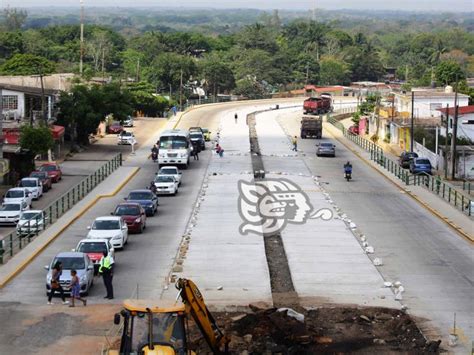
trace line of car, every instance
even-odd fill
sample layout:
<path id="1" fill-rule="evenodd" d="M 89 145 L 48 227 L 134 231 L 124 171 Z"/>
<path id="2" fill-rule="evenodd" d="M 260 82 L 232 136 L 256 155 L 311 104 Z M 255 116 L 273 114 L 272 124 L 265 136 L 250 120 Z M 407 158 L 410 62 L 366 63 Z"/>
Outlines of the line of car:
<path id="1" fill-rule="evenodd" d="M 20 236 L 36 233 L 44 229 L 47 218 L 42 210 L 31 210 L 33 200 L 37 200 L 41 198 L 45 192 L 47 192 L 52 188 L 52 184 L 59 182 L 62 178 L 62 172 L 58 164 L 54 163 L 45 163 L 36 170 L 31 173 L 29 177 L 22 178 L 18 183 L 18 187 L 12 188 L 7 191 L 3 197 L 3 202 L 0 211 L 0 225 L 16 225 L 17 234 Z"/>
<path id="2" fill-rule="evenodd" d="M 147 218 L 156 215 L 158 208 L 158 195 L 176 195 L 182 180 L 182 174 L 176 166 L 162 166 L 155 176 L 149 188 L 131 190 L 121 203 L 116 206 L 110 216 L 97 217 L 89 228 L 86 238 L 82 239 L 72 251 L 58 253 L 53 259 L 50 264 L 44 267 L 48 270 L 46 278 L 46 293 L 51 292 L 50 283 L 53 268 L 57 261 L 62 261 L 63 271 L 60 282 L 65 292 L 69 294 L 70 270 L 75 268 L 80 280 L 81 294 L 86 295 L 93 285 L 94 277 L 97 273 L 104 251 L 115 259 L 115 250 L 124 249 L 129 239 L 129 233 L 143 234 L 147 224 Z"/>

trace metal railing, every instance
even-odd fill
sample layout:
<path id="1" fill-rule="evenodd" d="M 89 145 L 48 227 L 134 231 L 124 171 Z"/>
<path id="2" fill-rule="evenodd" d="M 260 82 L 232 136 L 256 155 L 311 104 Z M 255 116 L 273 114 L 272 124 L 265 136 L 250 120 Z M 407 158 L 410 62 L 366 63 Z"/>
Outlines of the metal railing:
<path id="1" fill-rule="evenodd" d="M 407 185 L 420 186 L 437 195 L 470 217 L 474 217 L 474 201 L 469 194 L 464 193 L 450 184 L 441 180 L 440 176 L 436 177 L 428 174 L 412 174 L 408 171 L 400 166 L 398 162 L 394 161 L 386 156 L 382 148 L 373 142 L 350 132 L 334 117 L 327 116 L 327 121 L 340 130 L 341 130 L 344 136 L 370 153 L 370 159 L 394 175 L 401 180 Z"/>
<path id="2" fill-rule="evenodd" d="M 55 222 L 65 213 L 81 200 L 99 184 L 107 178 L 112 173 L 122 165 L 122 154 L 120 153 L 113 158 L 105 163 L 101 167 L 74 186 L 61 196 L 43 209 L 44 214 L 40 215 L 16 228 L 16 230 L 5 236 L 0 242 L 0 264 L 3 264 L 32 241 L 37 236 L 49 226 Z"/>

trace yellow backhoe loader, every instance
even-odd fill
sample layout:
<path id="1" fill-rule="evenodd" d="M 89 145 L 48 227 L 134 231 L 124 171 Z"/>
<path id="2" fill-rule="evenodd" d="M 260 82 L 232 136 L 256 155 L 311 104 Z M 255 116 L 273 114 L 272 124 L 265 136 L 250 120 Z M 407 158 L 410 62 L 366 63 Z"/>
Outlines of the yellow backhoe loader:
<path id="1" fill-rule="evenodd" d="M 210 348 L 214 354 L 227 354 L 229 340 L 219 328 L 204 302 L 201 292 L 191 280 L 179 279 L 175 285 L 179 292 L 177 299 L 181 298 L 182 303 L 178 301 L 171 305 L 162 304 L 158 305 L 154 302 L 142 300 L 124 300 L 124 310 L 114 315 L 114 323 L 118 325 L 123 321 L 123 330 L 119 350 L 110 349 L 107 353 L 111 355 L 188 355 L 196 354 L 188 348 L 188 323 L 189 315 L 194 319 Z"/>

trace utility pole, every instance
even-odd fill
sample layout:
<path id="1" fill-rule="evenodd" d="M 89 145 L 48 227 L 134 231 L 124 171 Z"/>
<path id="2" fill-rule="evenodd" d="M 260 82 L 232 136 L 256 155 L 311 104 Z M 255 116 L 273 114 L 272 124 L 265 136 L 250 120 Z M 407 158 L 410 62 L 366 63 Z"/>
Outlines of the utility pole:
<path id="1" fill-rule="evenodd" d="M 444 171 L 445 179 L 447 179 L 448 175 L 448 139 L 449 119 L 449 104 L 447 104 L 446 109 L 446 123 L 445 140 L 444 159 Z"/>
<path id="2" fill-rule="evenodd" d="M 45 95 L 43 77 L 43 73 L 41 69 L 39 74 L 40 78 L 41 90 L 41 103 L 42 117 L 44 121 L 44 124 L 47 124 L 46 110 L 45 99 Z"/>
<path id="3" fill-rule="evenodd" d="M 455 178 L 456 155 L 456 149 L 457 129 L 458 107 L 457 98 L 458 84 L 458 80 L 456 76 L 455 96 L 454 103 L 455 101 L 454 114 L 451 143 L 451 179 L 454 180 Z"/>
<path id="4" fill-rule="evenodd" d="M 80 16 L 80 59 L 79 70 L 81 77 L 83 73 L 83 66 L 84 46 L 84 0 L 80 0 L 80 5 L 81 9 Z"/>
<path id="5" fill-rule="evenodd" d="M 140 79 L 139 71 L 140 69 L 140 58 L 137 58 L 137 62 L 136 75 L 136 82 L 138 83 Z"/>
<path id="6" fill-rule="evenodd" d="M 180 75 L 180 109 L 182 112 L 182 96 L 183 80 L 183 71 L 181 68 Z"/>
<path id="7" fill-rule="evenodd" d="M 410 137 L 410 152 L 413 152 L 414 142 L 414 91 L 412 91 L 411 94 L 411 118 Z"/>

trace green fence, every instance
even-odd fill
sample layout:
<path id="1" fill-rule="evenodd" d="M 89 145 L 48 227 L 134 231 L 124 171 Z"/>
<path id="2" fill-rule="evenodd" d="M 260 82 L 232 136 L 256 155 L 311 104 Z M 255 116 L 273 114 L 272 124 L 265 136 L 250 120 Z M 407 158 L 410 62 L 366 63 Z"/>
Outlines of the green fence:
<path id="1" fill-rule="evenodd" d="M 81 200 L 99 184 L 104 180 L 113 172 L 122 165 L 122 155 L 120 152 L 112 159 L 108 161 L 93 173 L 88 176 L 65 193 L 45 208 L 43 210 L 43 214 L 34 217 L 21 225 L 17 225 L 16 230 L 7 235 L 0 242 L 0 264 L 4 263 L 27 245 L 38 235 L 50 225 L 55 222 L 65 213 Z"/>
<path id="2" fill-rule="evenodd" d="M 457 189 L 448 183 L 442 180 L 438 177 L 426 174 L 415 175 L 404 169 L 396 162 L 387 157 L 384 153 L 383 149 L 374 143 L 360 136 L 351 133 L 334 117 L 328 117 L 327 121 L 337 128 L 341 130 L 344 136 L 369 152 L 371 161 L 372 160 L 390 172 L 401 180 L 407 185 L 414 185 L 423 187 L 442 198 L 449 203 L 470 217 L 474 217 L 474 201 L 469 194 Z"/>

